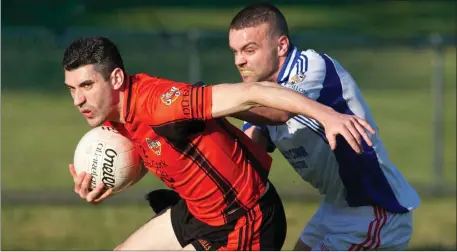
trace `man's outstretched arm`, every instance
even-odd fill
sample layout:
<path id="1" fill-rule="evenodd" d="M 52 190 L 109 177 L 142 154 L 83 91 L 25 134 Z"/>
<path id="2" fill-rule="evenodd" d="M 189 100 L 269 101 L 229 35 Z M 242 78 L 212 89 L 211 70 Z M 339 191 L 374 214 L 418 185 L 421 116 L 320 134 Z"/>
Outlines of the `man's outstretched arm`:
<path id="1" fill-rule="evenodd" d="M 262 106 L 269 107 L 295 114 L 300 114 L 314 119 L 321 123 L 325 129 L 327 139 L 332 149 L 336 148 L 336 136 L 341 134 L 356 152 L 361 152 L 361 136 L 369 145 L 373 144 L 363 128 L 367 129 L 370 133 L 375 134 L 373 128 L 364 120 L 356 116 L 342 114 L 335 111 L 331 108 L 304 96 L 300 93 L 288 88 L 269 82 L 256 82 L 252 83 L 222 84 L 212 86 L 212 108 L 211 112 L 213 118 L 229 116 L 233 115 L 239 112 Z"/>

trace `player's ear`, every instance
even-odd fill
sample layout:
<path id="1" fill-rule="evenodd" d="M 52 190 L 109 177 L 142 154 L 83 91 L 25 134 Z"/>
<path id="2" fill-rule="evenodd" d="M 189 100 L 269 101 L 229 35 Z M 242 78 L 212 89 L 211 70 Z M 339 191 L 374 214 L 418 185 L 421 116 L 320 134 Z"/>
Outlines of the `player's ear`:
<path id="1" fill-rule="evenodd" d="M 286 57 L 287 55 L 290 44 L 289 38 L 286 36 L 283 35 L 279 37 L 278 42 L 278 56 L 281 57 Z"/>
<path id="2" fill-rule="evenodd" d="M 117 90 L 121 88 L 124 82 L 124 78 L 125 78 L 123 70 L 119 68 L 115 68 L 112 72 L 110 78 L 111 84 L 115 90 Z"/>

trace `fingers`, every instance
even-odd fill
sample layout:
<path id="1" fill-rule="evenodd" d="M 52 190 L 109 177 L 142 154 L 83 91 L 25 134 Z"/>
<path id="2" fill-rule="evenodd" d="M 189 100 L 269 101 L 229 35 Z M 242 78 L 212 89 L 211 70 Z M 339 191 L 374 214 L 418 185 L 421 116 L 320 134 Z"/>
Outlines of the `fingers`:
<path id="1" fill-rule="evenodd" d="M 372 142 L 370 138 L 366 133 L 364 128 L 360 125 L 358 120 L 357 119 L 354 123 L 354 125 L 356 128 L 358 132 L 363 138 L 368 145 L 368 146 L 372 146 Z"/>
<path id="2" fill-rule="evenodd" d="M 335 150 L 336 146 L 336 136 L 332 134 L 326 134 L 326 137 L 329 144 L 332 150 Z"/>
<path id="3" fill-rule="evenodd" d="M 353 150 L 357 152 L 357 153 L 361 153 L 361 147 L 353 135 L 349 130 L 348 128 L 343 128 L 340 133 L 346 140 Z"/>
<path id="4" fill-rule="evenodd" d="M 357 122 L 370 132 L 372 134 L 376 134 L 376 131 L 372 128 L 370 124 L 369 124 L 364 120 L 360 118 L 356 117 Z"/>
<path id="5" fill-rule="evenodd" d="M 349 121 L 347 125 L 347 128 L 348 130 L 355 140 L 356 143 L 360 149 L 362 149 L 362 145 L 361 136 L 358 131 L 356 125 L 355 127 L 356 122 L 355 120 L 353 121 Z"/>
<path id="6" fill-rule="evenodd" d="M 79 194 L 82 199 L 84 199 L 86 198 L 89 191 L 90 184 L 91 180 L 91 174 L 86 174 L 80 186 L 80 189 Z"/>
<path id="7" fill-rule="evenodd" d="M 97 204 L 101 202 L 107 198 L 112 195 L 113 190 L 114 189 L 110 188 L 104 192 L 101 196 L 97 198 L 91 203 L 96 204 Z M 104 187 L 102 183 L 102 188 Z"/>
<path id="8" fill-rule="evenodd" d="M 73 164 L 69 164 L 69 169 L 71 176 L 72 174 L 72 176 L 74 180 L 77 176 L 75 168 Z"/>
<path id="9" fill-rule="evenodd" d="M 81 186 L 86 175 L 86 173 L 84 172 L 80 172 L 82 173 L 78 174 L 76 178 L 74 178 L 75 188 L 74 186 L 74 190 L 78 195 L 81 189 Z"/>
<path id="10" fill-rule="evenodd" d="M 350 146 L 351 146 L 352 149 L 358 153 L 362 152 L 361 151 L 361 148 L 352 134 L 347 128 L 343 127 L 335 133 L 327 133 L 326 136 L 328 142 L 332 150 L 335 150 L 337 145 L 336 140 L 336 136 L 338 135 L 342 135 Z"/>
<path id="11" fill-rule="evenodd" d="M 102 192 L 104 188 L 104 184 L 102 183 L 101 183 L 97 185 L 91 192 L 87 194 L 86 199 L 87 202 L 92 203 Z"/>
<path id="12" fill-rule="evenodd" d="M 75 193 L 79 195 L 83 199 L 92 204 L 98 204 L 111 195 L 113 190 L 111 189 L 104 191 L 104 184 L 102 183 L 98 184 L 95 188 L 91 188 L 91 181 L 92 177 L 91 173 L 81 172 L 77 175 L 73 164 L 70 164 L 69 167 L 70 172 L 73 178 L 75 183 L 74 188 Z"/>
<path id="13" fill-rule="evenodd" d="M 366 131 L 367 129 L 370 133 L 374 134 L 376 133 L 374 129 L 364 120 L 356 116 L 352 115 L 344 115 L 340 114 L 336 116 L 329 120 L 325 127 L 326 136 L 329 144 L 332 150 L 335 150 L 337 145 L 336 136 L 338 135 L 342 135 L 353 150 L 359 153 L 363 153 L 363 145 L 362 138 L 366 142 L 368 146 L 372 146 L 372 142 Z"/>

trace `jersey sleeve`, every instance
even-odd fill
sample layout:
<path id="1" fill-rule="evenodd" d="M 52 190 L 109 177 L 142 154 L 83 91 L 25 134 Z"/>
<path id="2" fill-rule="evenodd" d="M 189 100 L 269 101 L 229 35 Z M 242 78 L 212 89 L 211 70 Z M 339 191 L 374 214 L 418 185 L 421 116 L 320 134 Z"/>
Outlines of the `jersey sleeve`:
<path id="1" fill-rule="evenodd" d="M 153 126 L 157 126 L 191 120 L 201 120 L 203 121 L 212 119 L 212 86 L 196 86 L 185 83 L 177 82 L 157 78 L 155 82 L 142 85 L 137 94 L 139 98 L 136 105 L 141 118 L 147 123 Z"/>
<path id="2" fill-rule="evenodd" d="M 312 54 L 308 56 L 309 62 L 309 68 L 305 70 L 305 67 L 299 69 L 304 69 L 293 75 L 291 75 L 287 82 L 284 85 L 284 87 L 292 89 L 301 93 L 311 99 L 316 100 L 319 98 L 323 85 L 326 75 L 326 65 L 324 59 L 320 55 L 316 54 Z"/>

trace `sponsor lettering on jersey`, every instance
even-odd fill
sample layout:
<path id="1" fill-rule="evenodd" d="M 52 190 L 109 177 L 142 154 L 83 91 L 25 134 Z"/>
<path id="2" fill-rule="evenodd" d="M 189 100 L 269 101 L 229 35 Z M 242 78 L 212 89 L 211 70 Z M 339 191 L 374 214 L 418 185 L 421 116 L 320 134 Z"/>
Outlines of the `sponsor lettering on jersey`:
<path id="1" fill-rule="evenodd" d="M 308 153 L 303 146 L 301 146 L 296 148 L 292 148 L 282 152 L 283 155 L 293 167 L 308 168 L 308 166 L 305 160 L 304 160 L 308 155 Z"/>

